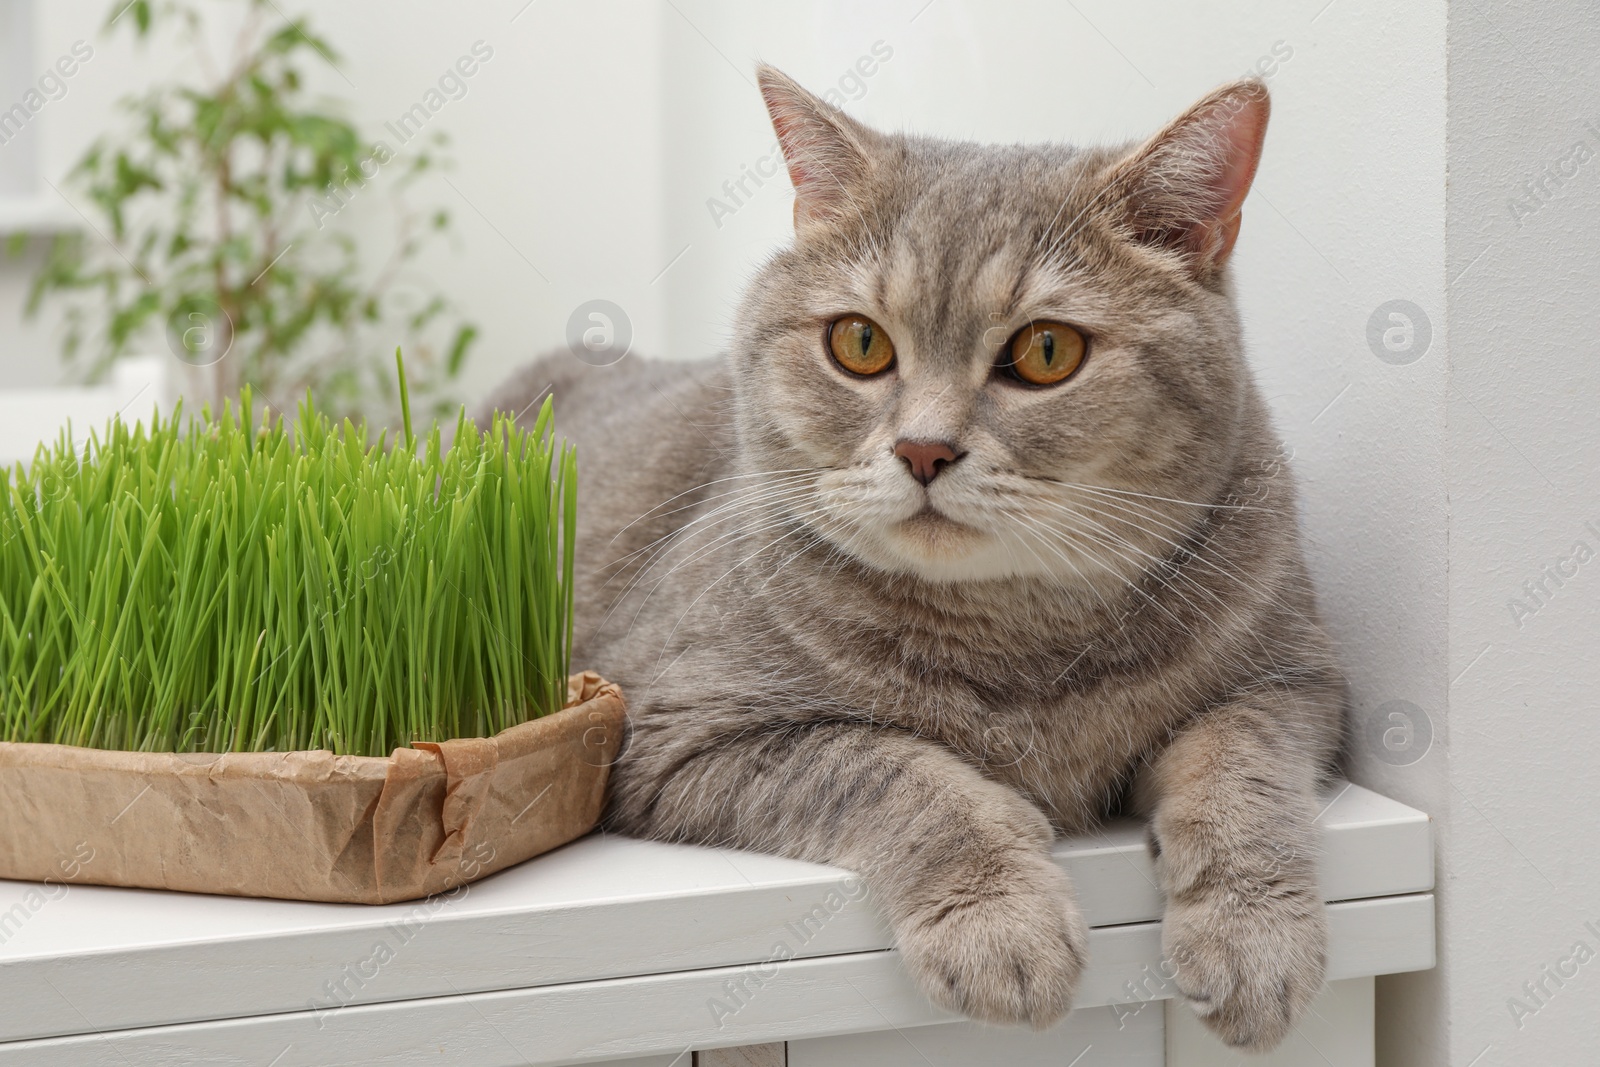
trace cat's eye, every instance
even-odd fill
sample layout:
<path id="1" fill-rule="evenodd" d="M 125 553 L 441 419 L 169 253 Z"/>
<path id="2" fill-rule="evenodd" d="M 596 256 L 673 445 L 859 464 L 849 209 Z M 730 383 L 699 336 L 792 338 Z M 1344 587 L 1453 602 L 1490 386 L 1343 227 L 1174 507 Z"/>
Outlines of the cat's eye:
<path id="1" fill-rule="evenodd" d="M 828 328 L 828 344 L 834 358 L 841 367 L 857 375 L 870 376 L 884 372 L 893 362 L 895 353 L 893 345 L 887 333 L 873 321 L 862 315 L 850 314 L 834 320 Z"/>
<path id="2" fill-rule="evenodd" d="M 1017 378 L 1032 385 L 1051 385 L 1063 381 L 1075 372 L 1083 361 L 1087 346 L 1085 336 L 1074 327 L 1058 322 L 1036 322 L 1024 327 L 1013 336 L 1007 347 L 1009 362 L 1002 365 Z"/>

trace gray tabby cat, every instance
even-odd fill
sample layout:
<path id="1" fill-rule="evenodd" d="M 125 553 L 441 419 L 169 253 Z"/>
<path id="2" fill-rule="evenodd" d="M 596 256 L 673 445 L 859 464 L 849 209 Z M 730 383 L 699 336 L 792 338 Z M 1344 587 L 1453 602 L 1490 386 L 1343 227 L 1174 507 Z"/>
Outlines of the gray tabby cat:
<path id="1" fill-rule="evenodd" d="M 513 412 L 550 387 L 582 468 L 578 663 L 621 682 L 632 704 L 630 748 L 615 769 L 607 824 L 629 835 L 763 850 L 861 871 L 916 981 L 936 1003 L 980 1020 L 1048 1025 L 1067 1011 L 1085 959 L 1087 930 L 1049 847 L 1055 833 L 1082 831 L 1119 808 L 1147 814 L 1165 896 L 1164 949 L 1186 1001 L 1228 1043 L 1260 1050 L 1279 1043 L 1322 983 L 1327 932 L 1315 865 L 1317 791 L 1341 744 L 1343 689 L 1301 557 L 1293 482 L 1247 366 L 1225 268 L 1262 145 L 1270 104 L 1260 82 L 1218 89 L 1146 143 L 1125 147 L 989 146 L 879 133 L 834 110 L 771 67 L 759 79 L 795 188 L 795 241 L 761 268 L 743 299 L 729 356 L 701 364 L 629 361 L 594 369 L 565 353 L 534 364 L 494 401 Z"/>

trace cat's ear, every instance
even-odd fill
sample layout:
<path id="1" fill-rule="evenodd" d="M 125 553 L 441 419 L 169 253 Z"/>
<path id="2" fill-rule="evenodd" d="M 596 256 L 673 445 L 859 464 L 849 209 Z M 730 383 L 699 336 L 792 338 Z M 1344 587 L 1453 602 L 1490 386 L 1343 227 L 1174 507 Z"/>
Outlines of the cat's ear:
<path id="1" fill-rule="evenodd" d="M 796 231 L 802 233 L 813 224 L 828 224 L 859 213 L 860 196 L 870 166 L 871 131 L 807 90 L 776 68 L 762 63 L 757 72 L 759 86 L 780 144 L 795 193 L 794 215 Z"/>
<path id="2" fill-rule="evenodd" d="M 1107 191 L 1121 218 L 1136 240 L 1183 254 L 1197 273 L 1210 273 L 1225 264 L 1238 235 L 1242 202 L 1247 196 L 1259 162 L 1270 110 L 1269 94 L 1263 82 L 1254 79 L 1236 82 L 1213 91 L 1113 168 Z"/>

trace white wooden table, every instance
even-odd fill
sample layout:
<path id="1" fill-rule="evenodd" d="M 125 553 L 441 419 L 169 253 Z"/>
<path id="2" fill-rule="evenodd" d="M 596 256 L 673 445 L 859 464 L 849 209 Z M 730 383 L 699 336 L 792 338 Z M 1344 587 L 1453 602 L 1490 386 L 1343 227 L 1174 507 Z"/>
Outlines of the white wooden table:
<path id="1" fill-rule="evenodd" d="M 80 1064 L 274 1067 L 439 1064 L 485 1067 L 613 1062 L 628 1067 L 787 1063 L 793 1067 L 1067 1066 L 1212 1067 L 1237 1061 L 1180 1008 L 1167 1009 L 1159 946 L 1160 897 L 1140 827 L 1128 822 L 1056 845 L 1091 927 L 1091 961 L 1069 1019 L 1046 1032 L 981 1027 L 959 1021 L 924 1002 L 901 969 L 886 928 L 855 880 L 839 869 L 747 853 L 593 836 L 438 899 L 380 907 L 239 899 L 69 884 L 0 883 L 0 1067 Z M 1323 885 L 1332 927 L 1328 986 L 1295 1035 L 1273 1057 L 1236 1057 L 1257 1067 L 1309 1064 L 1355 1067 L 1372 1063 L 1372 975 L 1430 968 L 1434 961 L 1432 834 L 1426 815 L 1358 787 L 1340 786 L 1324 813 Z"/>

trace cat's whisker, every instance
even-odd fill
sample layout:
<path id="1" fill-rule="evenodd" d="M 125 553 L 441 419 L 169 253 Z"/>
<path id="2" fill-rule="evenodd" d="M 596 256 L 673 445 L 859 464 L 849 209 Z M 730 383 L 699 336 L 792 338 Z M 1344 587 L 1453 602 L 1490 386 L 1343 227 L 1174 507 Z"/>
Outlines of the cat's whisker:
<path id="1" fill-rule="evenodd" d="M 744 535 L 749 528 L 748 521 L 757 516 L 769 517 L 783 513 L 789 500 L 768 500 L 754 505 L 747 511 L 729 513 L 713 525 L 740 520 L 734 527 L 719 534 L 710 541 L 696 547 L 674 562 L 668 570 L 658 576 L 651 574 L 675 549 L 687 547 L 687 538 L 662 547 L 647 563 L 632 576 L 628 584 L 618 595 L 618 602 L 627 597 L 647 579 L 654 577 L 655 581 L 650 590 L 652 592 L 679 570 L 718 550 L 724 545 Z M 712 527 L 703 527 L 698 533 L 708 533 Z"/>
<path id="2" fill-rule="evenodd" d="M 1116 186 L 1106 183 L 1095 193 L 1060 233 L 1051 235 L 1056 223 L 1067 204 L 1065 197 L 1055 215 L 1036 239 L 1033 247 L 1034 253 L 1042 259 L 1052 260 L 1057 252 L 1076 231 L 1077 225 L 1100 200 L 1104 196 Z M 1051 236 L 1050 244 L 1040 253 L 1040 247 L 1046 234 Z"/>
<path id="3" fill-rule="evenodd" d="M 1059 485 L 1071 489 L 1151 500 L 1199 509 L 1248 510 L 1273 512 L 1278 509 L 1245 504 L 1231 504 L 1223 502 L 1211 502 L 1191 501 L 1117 487 L 1091 485 L 1052 478 L 1030 476 L 1030 480 Z"/>
<path id="4" fill-rule="evenodd" d="M 760 501 L 753 501 L 738 509 L 730 509 L 714 517 L 708 516 L 702 521 L 675 531 L 609 565 L 607 569 L 616 568 L 604 587 L 609 587 L 617 578 L 629 572 L 629 565 L 635 565 L 632 573 L 636 576 L 646 575 L 667 558 L 688 548 L 698 540 L 713 535 L 718 529 L 748 513 L 777 505 L 781 500 L 774 498 Z M 799 499 L 804 494 L 796 494 L 795 499 Z"/>
<path id="5" fill-rule="evenodd" d="M 1204 594 L 1236 623 L 1241 633 L 1249 634 L 1261 652 L 1271 661 L 1272 655 L 1260 637 L 1234 607 L 1202 583 L 1172 564 L 1170 560 L 1162 561 L 1120 537 L 1088 516 L 1079 513 L 1073 517 L 1083 518 L 1099 527 L 1107 537 L 1121 543 L 1132 551 L 1139 552 L 1158 564 L 1146 573 L 1163 573 L 1161 587 L 1167 590 L 1189 608 L 1198 610 L 1198 606 L 1184 591 L 1173 584 L 1178 581 L 1183 581 L 1196 590 Z M 1047 501 L 1058 508 L 1062 506 Z M 1070 509 L 1061 508 L 1070 514 Z"/>
<path id="6" fill-rule="evenodd" d="M 609 568 L 631 560 L 680 534 L 689 533 L 749 504 L 763 498 L 763 494 L 781 490 L 808 490 L 809 486 L 784 486 L 762 485 L 733 490 L 690 504 L 660 515 L 661 518 L 695 509 L 718 499 L 722 502 L 687 520 L 661 536 L 606 564 Z"/>
<path id="7" fill-rule="evenodd" d="M 713 541 L 695 548 L 690 554 L 672 564 L 670 568 L 656 579 L 657 586 L 684 568 L 712 554 L 725 545 L 756 532 L 774 527 L 788 521 L 792 512 L 775 502 L 755 509 L 749 514 L 729 517 L 746 520 L 739 525 L 718 535 Z M 752 526 L 749 521 L 758 517 L 764 519 L 760 525 Z M 649 575 L 647 571 L 640 574 L 641 578 Z"/>
<path id="8" fill-rule="evenodd" d="M 1015 519 L 1026 522 L 1030 529 L 1037 531 L 1046 529 L 1058 536 L 1069 533 L 1074 534 L 1084 534 L 1082 530 L 1061 528 L 1048 521 L 1049 517 L 1035 514 L 1027 509 L 1013 506 L 1004 509 L 1004 513 Z M 1087 546 L 1075 541 L 1068 539 L 1062 542 L 1071 547 L 1097 568 L 1110 572 L 1116 569 L 1107 565 L 1106 561 L 1086 550 Z M 1069 558 L 1068 562 L 1082 582 L 1093 585 L 1091 581 Z"/>
<path id="9" fill-rule="evenodd" d="M 761 586 L 763 590 L 794 560 L 804 552 L 819 546 L 826 546 L 828 555 L 832 558 L 841 560 L 847 558 L 844 553 L 831 543 L 821 531 L 815 531 L 812 540 L 783 559 L 771 572 Z M 826 509 L 817 509 L 821 511 Z"/>
<path id="10" fill-rule="evenodd" d="M 1066 532 L 1045 523 L 1043 519 L 1023 512 L 1007 510 L 1007 514 L 1019 524 L 1041 536 L 1046 547 L 1050 549 L 1071 568 L 1084 587 L 1089 589 L 1108 614 L 1115 614 L 1115 610 L 1100 590 L 1099 584 L 1084 574 L 1073 559 L 1061 550 L 1056 541 L 1084 557 L 1096 566 L 1109 571 L 1108 567 L 1082 544 L 1071 537 Z"/>
<path id="11" fill-rule="evenodd" d="M 1128 588 L 1146 598 L 1152 606 L 1164 613 L 1185 632 L 1193 633 L 1192 627 L 1163 604 L 1139 582 L 1124 574 L 1118 568 L 1106 568 L 1112 573 L 1117 575 Z M 1102 547 L 1110 551 L 1132 567 L 1135 573 L 1141 577 L 1148 572 L 1139 562 L 1123 553 L 1117 545 L 1103 538 L 1097 538 L 1092 531 L 1077 529 L 1072 532 L 1088 537 Z"/>
<path id="12" fill-rule="evenodd" d="M 1143 574 L 1164 574 L 1163 586 L 1178 578 L 1193 580 L 1183 574 L 1180 567 L 1174 565 L 1170 557 L 1164 558 L 1154 554 L 1123 537 L 1091 515 L 1050 501 L 1044 501 L 1050 505 L 1073 517 L 1089 522 L 1107 539 L 1108 547 L 1114 544 L 1142 556 L 1146 563 L 1140 567 Z M 1197 589 L 1204 592 L 1219 604 L 1223 609 L 1236 616 L 1231 607 L 1202 585 L 1195 583 Z M 1138 565 L 1137 561 L 1130 559 L 1118 549 L 1114 549 L 1131 563 Z"/>
<path id="13" fill-rule="evenodd" d="M 681 613 L 663 643 L 662 656 L 671 644 L 672 640 L 683 621 L 699 602 L 716 586 L 741 567 L 775 545 L 799 532 L 806 532 L 810 529 L 802 523 L 796 523 L 792 529 L 770 541 L 735 563 L 700 591 Z"/>
<path id="14" fill-rule="evenodd" d="M 756 528 L 758 530 L 769 529 L 785 520 L 784 515 L 791 516 L 797 514 L 787 506 L 795 499 L 809 495 L 804 493 L 785 493 L 771 499 L 765 499 L 757 503 L 746 513 L 733 513 L 718 522 L 737 517 L 750 518 L 759 513 L 779 514 L 780 518 Z M 697 549 L 688 557 L 675 563 L 672 568 L 658 578 L 652 592 L 664 581 L 683 567 L 709 554 L 729 542 L 749 533 L 751 529 L 747 523 L 720 535 L 712 542 Z M 638 584 L 659 561 L 659 557 L 639 573 L 624 595 Z"/>
<path id="15" fill-rule="evenodd" d="M 1011 537 L 1003 543 L 1007 555 L 1008 561 L 1015 563 L 1016 555 L 1010 548 L 1013 543 L 1019 545 L 1029 553 L 1039 565 L 1040 571 L 1053 576 L 1051 568 L 1034 547 L 1030 538 L 1024 535 L 1013 533 Z M 1012 526 L 1022 526 L 1020 521 L 1014 513 L 1005 513 L 1003 517 L 1012 519 Z M 1067 560 L 1069 566 L 1072 566 L 1071 560 Z M 1017 567 L 1018 572 L 1022 569 Z"/>
<path id="16" fill-rule="evenodd" d="M 1070 516 L 1092 523 L 1108 536 L 1115 537 L 1120 543 L 1144 556 L 1150 565 L 1146 570 L 1156 567 L 1166 568 L 1173 566 L 1171 557 L 1161 557 L 1135 544 L 1129 539 L 1117 533 L 1109 524 L 1113 523 L 1121 525 L 1146 536 L 1160 546 L 1179 552 L 1193 553 L 1191 546 L 1185 542 L 1180 542 L 1144 526 L 1125 515 L 1112 515 L 1098 508 L 1091 502 L 1076 507 L 1049 500 L 1039 500 L 1043 505 Z"/>
<path id="17" fill-rule="evenodd" d="M 1196 541 L 1197 528 L 1186 528 L 1174 525 L 1160 508 L 1137 500 L 1125 500 L 1094 495 L 1091 500 L 1079 502 L 1105 517 L 1104 507 L 1115 508 L 1120 514 L 1116 519 L 1146 535 L 1158 540 L 1176 550 L 1185 551 L 1208 565 L 1215 565 L 1203 555 L 1210 538 Z M 1163 536 L 1139 520 L 1156 524 L 1183 540 Z M 1242 576 L 1227 572 L 1233 578 L 1248 587 L 1250 582 Z M 1046 501 L 1057 507 L 1062 506 L 1056 502 Z"/>
<path id="18" fill-rule="evenodd" d="M 802 476 L 824 471 L 828 468 L 790 468 L 776 471 L 759 471 L 713 479 L 673 495 L 640 515 L 620 528 L 611 539 L 611 544 L 637 524 L 650 518 L 662 518 L 697 506 L 709 500 L 743 491 L 743 487 L 699 499 L 666 512 L 661 513 L 660 509 L 683 497 L 721 483 L 764 477 Z"/>
<path id="19" fill-rule="evenodd" d="M 596 627 L 596 632 L 602 630 L 632 593 L 638 589 L 670 552 L 685 545 L 688 539 L 682 529 L 671 534 L 660 547 L 637 572 L 631 575 L 625 587 L 617 593 Z M 641 600 L 628 627 L 629 632 L 654 593 L 673 573 L 736 538 L 743 532 L 744 527 L 735 527 L 696 549 L 689 557 L 678 561 L 665 573 L 659 576 Z M 749 512 L 729 511 L 714 523 L 695 531 L 695 535 L 709 532 L 712 526 L 756 513 L 779 510 L 786 505 L 791 494 L 785 492 L 759 501 L 751 505 Z M 602 589 L 606 588 L 623 572 L 619 571 L 603 584 Z"/>
<path id="20" fill-rule="evenodd" d="M 1011 520 L 1013 525 L 1036 536 L 1043 532 L 1037 520 L 1024 511 L 1008 508 L 1001 511 L 1002 516 Z M 1074 573 L 1081 585 L 1087 588 L 1094 588 L 1094 584 L 1071 557 L 1063 552 L 1046 537 L 1045 546 L 1055 553 Z M 1051 570 L 1040 556 L 1027 536 L 1019 538 L 1019 543 L 1030 552 L 1047 573 Z M 1081 547 L 1071 542 L 1064 542 L 1076 551 L 1081 552 Z"/>
<path id="21" fill-rule="evenodd" d="M 1112 495 L 1097 487 L 1078 485 L 1062 482 L 1062 486 L 1088 495 L 1088 499 L 1077 499 L 1071 508 L 1087 507 L 1104 516 L 1134 528 L 1176 548 L 1188 543 L 1202 527 L 1198 525 L 1177 525 L 1185 520 L 1170 515 L 1170 509 L 1119 494 Z M 1177 538 L 1164 537 L 1135 520 L 1145 520 L 1156 524 Z M 1046 497 L 1029 497 L 1056 508 L 1068 508 L 1063 502 Z M 1101 509 L 1115 508 L 1118 514 L 1113 517 Z"/>
<path id="22" fill-rule="evenodd" d="M 1178 552 L 1184 553 L 1193 561 L 1237 583 L 1240 587 L 1262 595 L 1266 599 L 1273 599 L 1274 595 L 1264 583 L 1237 573 L 1211 558 L 1204 550 L 1207 546 L 1207 541 L 1195 541 L 1189 531 L 1171 525 L 1153 514 L 1137 512 L 1116 501 L 1101 501 L 1106 506 L 1114 507 L 1133 516 L 1109 516 L 1094 503 L 1087 503 L 1089 510 L 1109 520 L 1121 522 L 1156 541 Z M 1138 517 L 1159 523 L 1168 530 L 1183 536 L 1186 540 L 1180 541 L 1163 535 L 1139 522 Z M 1042 503 L 1063 510 L 1072 510 L 1059 503 L 1047 500 Z"/>
<path id="23" fill-rule="evenodd" d="M 605 565 L 605 569 L 621 566 L 663 544 L 708 529 L 739 513 L 742 508 L 760 505 L 771 499 L 794 497 L 802 497 L 812 491 L 809 485 L 755 486 L 739 492 L 749 494 L 746 498 L 727 501 L 627 554 Z"/>
<path id="24" fill-rule="evenodd" d="M 1081 585 L 1087 588 L 1108 616 L 1116 615 L 1114 607 L 1099 588 L 1099 584 L 1085 576 L 1074 560 L 1061 549 L 1063 545 L 1075 553 L 1086 556 L 1092 556 L 1075 539 L 1057 534 L 1053 538 L 1050 531 L 1040 527 L 1036 522 L 1025 518 L 1018 520 L 1028 527 L 1041 542 L 1079 576 Z M 1039 559 L 1037 552 L 1029 545 L 1030 551 Z M 1041 566 L 1044 561 L 1040 558 Z"/>
<path id="25" fill-rule="evenodd" d="M 714 500 L 722 500 L 721 504 L 710 507 L 704 513 L 673 529 L 666 536 L 739 505 L 742 497 L 758 496 L 765 493 L 795 488 L 796 483 L 803 483 L 804 475 L 798 474 L 779 479 L 775 482 L 737 487 L 685 505 L 653 517 L 658 518 L 707 505 Z M 648 513 L 633 520 L 630 527 L 648 517 Z M 645 546 L 646 547 L 663 539 L 657 538 Z"/>

